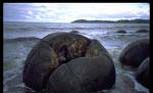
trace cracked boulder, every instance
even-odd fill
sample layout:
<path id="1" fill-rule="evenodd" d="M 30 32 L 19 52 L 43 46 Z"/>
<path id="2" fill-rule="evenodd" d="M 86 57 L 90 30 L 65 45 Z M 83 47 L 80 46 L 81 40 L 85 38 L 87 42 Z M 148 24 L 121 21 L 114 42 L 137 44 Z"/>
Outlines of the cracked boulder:
<path id="1" fill-rule="evenodd" d="M 50 93 L 72 93 L 72 92 L 76 93 L 80 93 L 93 92 L 105 89 L 109 89 L 110 88 L 114 85 L 115 81 L 115 70 L 113 62 L 110 55 L 109 54 L 105 48 L 96 40 L 92 40 L 85 37 L 81 35 L 62 32 L 64 33 L 55 33 L 47 35 L 47 36 L 40 40 L 40 42 L 35 45 L 27 57 L 27 58 L 25 62 L 23 73 L 23 81 L 25 85 L 37 91 L 42 91 L 44 90 L 49 92 Z"/>

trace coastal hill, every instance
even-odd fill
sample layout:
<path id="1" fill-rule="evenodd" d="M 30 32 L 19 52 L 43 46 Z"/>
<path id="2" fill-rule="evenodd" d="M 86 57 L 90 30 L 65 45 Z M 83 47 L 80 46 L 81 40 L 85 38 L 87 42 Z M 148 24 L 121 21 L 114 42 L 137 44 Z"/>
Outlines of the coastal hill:
<path id="1" fill-rule="evenodd" d="M 115 21 L 101 20 L 90 20 L 80 19 L 78 20 L 73 21 L 70 23 L 149 23 L 149 20 L 141 19 L 127 20 L 121 20 Z"/>

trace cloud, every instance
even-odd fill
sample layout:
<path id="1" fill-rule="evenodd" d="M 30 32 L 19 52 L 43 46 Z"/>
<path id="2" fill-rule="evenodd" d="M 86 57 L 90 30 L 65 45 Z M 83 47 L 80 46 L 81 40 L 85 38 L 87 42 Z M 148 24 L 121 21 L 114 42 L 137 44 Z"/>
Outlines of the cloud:
<path id="1" fill-rule="evenodd" d="M 4 15 L 4 21 L 30 21 L 49 22 L 69 22 L 78 19 L 101 20 L 112 20 L 127 19 L 142 18 L 149 19 L 150 17 L 150 8 L 148 3 L 4 3 L 3 13 Z"/>

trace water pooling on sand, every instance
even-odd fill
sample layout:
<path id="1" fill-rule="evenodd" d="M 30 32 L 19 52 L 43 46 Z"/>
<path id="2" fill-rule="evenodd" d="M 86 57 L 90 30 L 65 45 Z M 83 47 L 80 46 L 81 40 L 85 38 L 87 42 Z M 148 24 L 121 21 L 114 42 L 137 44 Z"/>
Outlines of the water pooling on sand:
<path id="1" fill-rule="evenodd" d="M 134 71 L 127 70 L 122 68 L 121 65 L 118 60 L 118 57 L 123 48 L 129 43 L 134 40 L 137 39 L 145 37 L 149 37 L 149 32 L 143 33 L 135 33 L 136 30 L 143 29 L 149 30 L 149 24 L 62 24 L 44 23 L 5 23 L 4 26 L 4 42 L 3 49 L 4 53 L 3 72 L 4 70 L 3 77 L 3 92 L 6 93 L 26 93 L 29 89 L 25 87 L 25 86 L 22 81 L 22 73 L 24 62 L 28 54 L 34 45 L 38 42 L 39 42 L 39 38 L 42 38 L 47 35 L 51 33 L 58 32 L 68 32 L 73 30 L 77 30 L 82 35 L 86 36 L 90 38 L 96 39 L 100 41 L 102 45 L 106 48 L 111 55 L 113 59 L 115 65 L 116 73 L 116 81 L 115 85 L 112 89 L 108 90 L 105 90 L 102 92 L 107 93 L 149 93 L 148 89 L 147 89 L 139 84 L 139 83 L 135 81 L 134 76 L 133 78 Z M 124 30 L 128 32 L 126 33 L 117 33 L 118 30 Z M 101 93 L 102 91 L 100 91 L 97 93 Z"/>

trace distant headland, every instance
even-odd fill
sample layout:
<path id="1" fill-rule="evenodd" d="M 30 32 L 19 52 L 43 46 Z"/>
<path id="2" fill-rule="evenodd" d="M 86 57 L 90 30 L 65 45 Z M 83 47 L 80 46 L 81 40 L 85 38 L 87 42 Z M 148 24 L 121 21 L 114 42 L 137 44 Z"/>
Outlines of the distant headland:
<path id="1" fill-rule="evenodd" d="M 80 19 L 78 20 L 73 21 L 70 23 L 149 23 L 150 20 L 145 19 L 141 19 L 127 20 L 120 20 L 116 21 L 102 20 L 88 20 L 84 19 Z"/>

